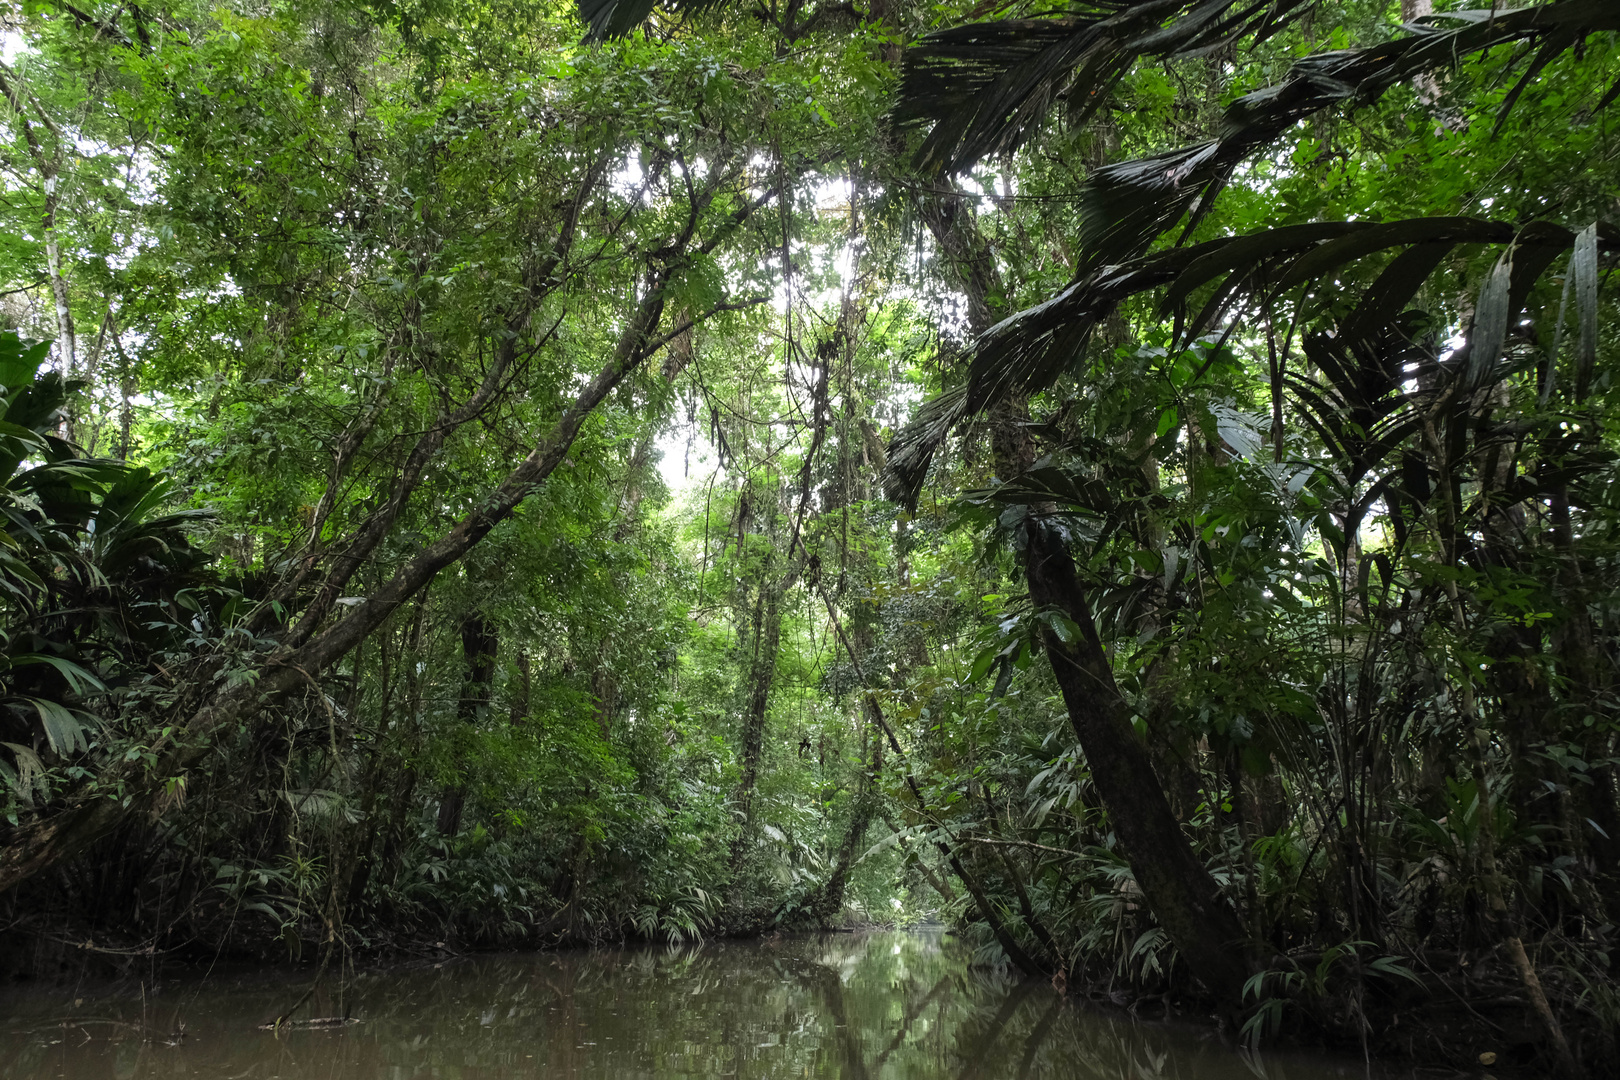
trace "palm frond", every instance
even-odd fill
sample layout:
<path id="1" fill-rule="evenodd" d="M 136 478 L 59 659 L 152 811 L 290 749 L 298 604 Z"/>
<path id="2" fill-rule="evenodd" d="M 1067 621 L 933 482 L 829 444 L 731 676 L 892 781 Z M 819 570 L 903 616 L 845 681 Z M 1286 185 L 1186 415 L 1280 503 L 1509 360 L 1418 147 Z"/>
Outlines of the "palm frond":
<path id="1" fill-rule="evenodd" d="M 1067 100 L 1074 120 L 1084 120 L 1107 98 L 1107 90 L 1141 57 L 1191 56 L 1249 34 L 1265 37 L 1302 12 L 1315 0 L 1129 0 L 1086 5 L 1092 14 L 1044 19 L 1010 20 L 964 25 L 931 34 L 904 54 L 896 120 L 901 126 L 933 124 L 917 157 L 922 168 L 935 172 L 960 172 L 982 158 L 1014 149 L 1037 128 L 1055 102 Z"/>
<path id="2" fill-rule="evenodd" d="M 955 427 L 967 416 L 965 387 L 959 387 L 945 392 L 924 403 L 910 423 L 896 435 L 889 448 L 883 482 L 885 497 L 909 507 L 915 507 L 926 479 L 933 455 Z"/>
<path id="3" fill-rule="evenodd" d="M 1186 259 L 1200 250 L 1194 248 L 1160 253 L 1127 266 L 1103 268 L 1042 304 L 1015 314 L 987 330 L 974 344 L 965 383 L 925 403 L 911 422 L 897 434 L 890 447 L 883 486 L 889 499 L 914 507 L 934 455 L 956 425 L 1001 400 L 1050 386 L 1073 357 L 1080 355 L 1092 330 L 1127 296 L 1170 282 Z"/>
<path id="4" fill-rule="evenodd" d="M 1099 267 L 1048 301 L 1012 315 L 983 334 L 972 348 L 964 385 L 923 405 L 916 420 L 896 436 L 884 487 L 890 497 L 912 506 L 935 453 L 957 424 L 1008 398 L 1033 394 L 1051 387 L 1083 354 L 1092 331 L 1127 297 L 1165 287 L 1161 315 L 1176 317 L 1178 342 L 1186 343 L 1208 331 L 1225 312 L 1253 303 L 1272 304 L 1288 289 L 1305 290 L 1345 266 L 1371 256 L 1398 252 L 1365 290 L 1329 346 L 1323 339 L 1315 347 L 1329 386 L 1300 386 L 1331 413 L 1335 402 L 1358 414 L 1348 418 L 1368 431 L 1392 418 L 1397 402 L 1388 397 L 1400 376 L 1388 366 L 1391 328 L 1421 286 L 1459 244 L 1510 245 L 1504 298 L 1490 301 L 1512 315 L 1522 308 L 1532 282 L 1562 251 L 1576 249 L 1575 274 L 1595 282 L 1598 251 L 1620 252 L 1620 230 L 1600 224 L 1579 234 L 1550 222 L 1534 222 L 1522 227 L 1469 217 L 1434 217 L 1392 222 L 1326 222 L 1290 226 L 1157 252 L 1119 264 Z M 1467 343 L 1451 355 L 1451 366 L 1463 371 L 1494 370 L 1495 357 L 1472 364 Z M 1595 326 L 1596 290 L 1582 287 L 1578 321 Z M 1220 304 L 1207 303 L 1189 318 L 1194 293 L 1210 285 Z M 1342 433 L 1332 431 L 1330 441 L 1345 441 Z"/>
<path id="5" fill-rule="evenodd" d="M 1283 379 L 1300 406 L 1300 413 L 1334 451 L 1343 484 L 1351 489 L 1402 443 L 1422 421 L 1411 407 L 1419 395 L 1403 390 L 1403 384 L 1420 373 L 1432 372 L 1436 365 L 1436 343 L 1425 339 L 1419 327 L 1397 320 L 1381 325 L 1375 332 L 1359 340 L 1319 331 L 1305 335 L 1301 345 L 1320 377 L 1290 372 Z"/>
<path id="6" fill-rule="evenodd" d="M 585 40 L 594 42 L 626 36 L 643 23 L 659 5 L 657 0 L 578 0 L 579 15 L 588 27 Z M 727 0 L 674 0 L 668 5 L 672 10 L 684 14 L 699 14 L 724 5 Z"/>
<path id="7" fill-rule="evenodd" d="M 1191 210 L 1189 230 L 1209 207 L 1235 167 L 1275 141 L 1298 121 L 1331 105 L 1367 103 L 1420 74 L 1455 64 L 1461 57 L 1518 40 L 1540 44 L 1528 76 L 1592 33 L 1620 30 L 1620 5 L 1610 0 L 1563 0 L 1557 3 L 1509 12 L 1453 11 L 1407 26 L 1408 35 L 1377 46 L 1316 54 L 1297 61 L 1282 81 L 1239 98 L 1226 108 L 1220 133 L 1214 140 L 1104 167 L 1091 176 L 1082 192 L 1079 270 L 1083 272 L 1123 253 L 1139 253 Z M 1510 110 L 1523 86 L 1523 81 L 1505 99 L 1500 116 Z"/>

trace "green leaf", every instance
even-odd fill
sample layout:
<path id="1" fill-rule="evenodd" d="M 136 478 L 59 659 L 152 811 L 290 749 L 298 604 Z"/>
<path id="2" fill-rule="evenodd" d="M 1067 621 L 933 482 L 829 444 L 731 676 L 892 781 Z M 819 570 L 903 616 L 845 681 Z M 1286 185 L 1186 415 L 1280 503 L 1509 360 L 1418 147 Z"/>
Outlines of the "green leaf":
<path id="1" fill-rule="evenodd" d="M 13 393 L 33 383 L 39 367 L 48 354 L 51 345 L 49 341 L 25 344 L 14 330 L 0 333 L 0 385 L 9 393 Z"/>
<path id="2" fill-rule="evenodd" d="M 991 645 L 980 652 L 974 661 L 968 679 L 969 683 L 976 683 L 984 677 L 998 658 L 999 651 L 996 645 Z"/>
<path id="3" fill-rule="evenodd" d="M 1510 316 L 1509 301 L 1512 271 L 1511 254 L 1500 258 L 1484 282 L 1478 297 L 1463 383 L 1464 390 L 1471 393 L 1486 385 L 1503 348 Z"/>
<path id="4" fill-rule="evenodd" d="M 1407 980 L 1420 987 L 1424 985 L 1422 979 L 1409 967 L 1400 962 L 1402 958 L 1395 956 L 1382 956 L 1372 960 L 1367 967 L 1373 971 L 1394 978 L 1399 978 Z"/>
<path id="5" fill-rule="evenodd" d="M 40 698 L 26 698 L 39 715 L 42 727 L 54 752 L 65 756 L 88 747 L 87 731 L 89 726 L 79 720 L 83 713 L 76 714 L 59 703 Z"/>
<path id="6" fill-rule="evenodd" d="M 46 654 L 31 653 L 18 656 L 12 658 L 12 664 L 17 667 L 46 664 L 60 672 L 68 682 L 74 693 L 82 695 L 94 691 L 106 692 L 107 687 L 97 676 L 82 666 L 66 659 Z"/>

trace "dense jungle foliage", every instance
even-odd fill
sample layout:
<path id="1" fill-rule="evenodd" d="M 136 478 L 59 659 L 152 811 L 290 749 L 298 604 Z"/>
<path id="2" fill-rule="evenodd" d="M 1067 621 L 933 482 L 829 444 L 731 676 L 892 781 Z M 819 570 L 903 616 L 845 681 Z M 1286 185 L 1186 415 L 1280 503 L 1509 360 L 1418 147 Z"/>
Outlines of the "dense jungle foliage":
<path id="1" fill-rule="evenodd" d="M 1620 603 L 1620 327 L 1611 278 L 1620 254 L 1620 9 L 1612 0 L 1060 0 L 1056 4 L 800 0 L 25 1 L 4 8 L 0 338 L 0 934 L 7 970 L 230 953 L 330 961 L 334 952 L 664 938 L 937 916 L 980 943 L 980 958 L 1103 1000 L 1183 1002 L 1255 1045 L 1281 1035 L 1466 1065 L 1488 1044 L 1505 1065 L 1596 1077 L 1620 1068 Z"/>

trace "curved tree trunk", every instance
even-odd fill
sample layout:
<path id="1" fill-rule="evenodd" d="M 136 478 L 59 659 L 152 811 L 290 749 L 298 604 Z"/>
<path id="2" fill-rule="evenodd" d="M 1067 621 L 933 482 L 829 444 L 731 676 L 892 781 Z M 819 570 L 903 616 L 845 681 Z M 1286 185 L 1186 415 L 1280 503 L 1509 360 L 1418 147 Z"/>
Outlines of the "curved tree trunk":
<path id="1" fill-rule="evenodd" d="M 1031 523 L 1025 568 L 1031 599 L 1037 608 L 1055 607 L 1081 629 L 1081 640 L 1065 644 L 1048 629 L 1042 635 L 1078 741 L 1092 769 L 1093 780 L 1124 846 L 1145 900 L 1193 972 L 1218 998 L 1223 1013 L 1239 1012 L 1247 974 L 1244 927 L 1182 832 L 1152 765 L 1148 750 L 1132 728 L 1067 547 L 1049 528 Z M 960 193 L 940 191 L 919 200 L 919 209 L 968 299 L 968 326 L 977 335 L 988 329 L 1005 306 L 1005 295 L 995 257 Z M 989 416 L 996 472 L 1004 481 L 1028 468 L 1036 455 L 1027 431 L 1028 411 L 1022 402 L 1012 401 L 999 404 Z M 988 903 L 974 895 L 982 910 Z"/>
<path id="2" fill-rule="evenodd" d="M 1147 749 L 1132 726 L 1069 551 L 1055 530 L 1033 520 L 1028 528 L 1027 575 L 1031 601 L 1038 608 L 1056 609 L 1080 630 L 1077 639 L 1065 643 L 1049 626 L 1043 628 L 1043 640 L 1076 736 L 1147 904 L 1194 974 L 1214 994 L 1223 1013 L 1240 1011 L 1242 988 L 1247 977 L 1244 930 L 1236 914 L 1186 839 L 1153 770 Z"/>

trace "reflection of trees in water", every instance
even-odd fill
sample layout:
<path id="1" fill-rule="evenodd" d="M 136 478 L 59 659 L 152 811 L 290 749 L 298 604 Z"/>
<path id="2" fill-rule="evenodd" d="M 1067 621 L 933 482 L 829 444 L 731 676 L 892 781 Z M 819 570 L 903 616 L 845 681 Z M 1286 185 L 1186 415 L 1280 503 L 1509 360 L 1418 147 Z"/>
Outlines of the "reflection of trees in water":
<path id="1" fill-rule="evenodd" d="M 927 994 L 920 997 L 913 995 L 909 997 L 898 1029 L 889 1043 L 879 1055 L 874 1064 L 875 1069 L 880 1069 L 888 1059 L 907 1039 L 911 1032 L 912 1025 L 934 1001 L 953 984 L 950 976 L 943 976 L 937 980 Z"/>
<path id="2" fill-rule="evenodd" d="M 1046 1010 L 1025 1041 L 1017 1073 L 1019 1080 L 1029 1076 L 1036 1060 L 1037 1055 L 1050 1032 L 1053 1023 L 1057 1018 L 1062 1005 L 1061 999 L 1054 998 L 1047 1006 Z"/>
<path id="3" fill-rule="evenodd" d="M 809 1077 L 1009 1080 L 1036 1077 L 1132 1080 L 1325 1080 L 1330 1071 L 1314 1063 L 1286 1072 L 1271 1061 L 1253 1071 L 1212 1038 L 1090 1013 L 1040 984 L 1016 983 L 995 972 L 973 969 L 936 938 L 907 935 L 831 935 L 613 951 L 478 957 L 434 967 L 366 974 L 349 981 L 341 995 L 367 1022 L 340 1032 L 259 1033 L 254 1026 L 283 1007 L 299 976 L 161 995 L 166 1010 L 183 1000 L 190 1036 L 180 1048 L 98 1036 L 86 1045 L 44 1044 L 63 1033 L 0 1034 L 0 1080 L 59 1073 L 71 1080 L 186 1075 L 239 1078 L 472 1076 L 564 1078 Z M 141 1017 L 139 1000 L 95 1003 L 95 1013 L 130 1022 Z"/>
<path id="4" fill-rule="evenodd" d="M 962 1060 L 956 1075 L 959 1080 L 968 1080 L 998 1074 L 999 1058 L 993 1057 L 1001 1043 L 1002 1037 L 1036 987 L 1035 983 L 1021 982 L 1003 991 L 991 991 L 1000 995 L 993 1012 L 987 1012 L 988 1000 L 980 1002 L 958 1027 L 954 1043 L 957 1054 Z"/>

